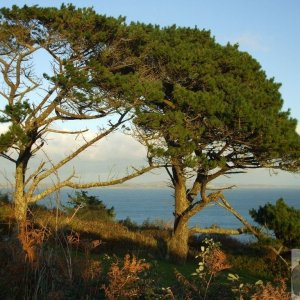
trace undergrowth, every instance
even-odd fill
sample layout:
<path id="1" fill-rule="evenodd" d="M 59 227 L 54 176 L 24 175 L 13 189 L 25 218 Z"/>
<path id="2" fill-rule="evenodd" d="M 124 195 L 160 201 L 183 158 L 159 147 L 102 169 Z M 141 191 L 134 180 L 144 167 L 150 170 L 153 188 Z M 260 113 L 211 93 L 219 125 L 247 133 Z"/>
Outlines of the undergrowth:
<path id="1" fill-rule="evenodd" d="M 218 236 L 201 236 L 190 240 L 190 256 L 188 262 L 182 266 L 172 264 L 166 260 L 167 242 L 171 231 L 169 225 L 162 222 L 154 223 L 146 220 L 143 225 L 132 229 L 125 223 L 115 221 L 111 218 L 99 219 L 84 219 L 83 215 L 78 216 L 70 212 L 51 210 L 39 207 L 32 207 L 24 238 L 29 249 L 23 250 L 15 233 L 15 225 L 13 217 L 13 209 L 9 203 L 1 202 L 0 207 L 0 299 L 145 299 L 288 299 L 287 282 L 288 274 L 278 260 L 269 257 L 268 253 L 258 245 L 244 244 L 232 238 L 222 238 L 218 242 Z"/>

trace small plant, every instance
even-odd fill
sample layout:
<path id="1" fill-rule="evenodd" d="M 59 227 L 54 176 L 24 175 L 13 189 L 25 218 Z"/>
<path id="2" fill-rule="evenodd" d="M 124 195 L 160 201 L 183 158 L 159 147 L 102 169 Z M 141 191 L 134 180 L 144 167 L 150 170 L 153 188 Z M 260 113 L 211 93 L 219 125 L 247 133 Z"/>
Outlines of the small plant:
<path id="1" fill-rule="evenodd" d="M 26 257 L 30 263 L 35 263 L 38 258 L 38 253 L 41 249 L 43 245 L 44 241 L 49 235 L 49 230 L 46 228 L 38 228 L 33 225 L 35 224 L 30 221 L 26 221 L 24 225 L 24 231 L 20 232 L 18 236 L 20 241 L 22 242 L 22 246 L 25 253 L 26 253 Z"/>
<path id="2" fill-rule="evenodd" d="M 277 281 L 277 285 L 274 285 L 269 282 L 265 284 L 258 285 L 258 287 L 255 293 L 254 294 L 251 298 L 251 300 L 270 300 L 275 299 L 286 300 L 290 300 L 291 298 L 291 294 L 287 289 L 286 281 L 283 279 L 278 279 Z"/>
<path id="3" fill-rule="evenodd" d="M 220 249 L 220 243 L 216 243 L 213 239 L 207 239 L 207 238 L 203 241 L 204 245 L 199 249 L 201 250 L 198 256 L 196 256 L 200 261 L 196 270 L 197 271 L 191 275 L 199 277 L 202 281 L 202 285 L 203 284 L 205 288 L 204 295 L 204 299 L 206 299 L 209 288 L 213 280 L 219 272 L 220 272 L 231 267 L 227 262 L 227 258 L 225 253 Z"/>
<path id="4" fill-rule="evenodd" d="M 131 217 L 127 217 L 126 219 L 118 221 L 120 222 L 118 223 L 126 227 L 131 230 L 137 230 L 139 227 L 139 225 L 134 221 L 129 218 Z"/>
<path id="5" fill-rule="evenodd" d="M 222 271 L 231 267 L 227 262 L 227 258 L 225 253 L 220 249 L 220 243 L 216 242 L 212 239 L 205 238 L 202 245 L 200 249 L 200 253 L 196 257 L 199 261 L 198 266 L 195 271 L 195 272 L 190 275 L 194 276 L 194 280 L 189 280 L 185 278 L 182 274 L 177 271 L 175 273 L 177 280 L 183 288 L 183 295 L 190 297 L 187 299 L 194 299 L 195 297 L 198 299 L 208 299 L 208 293 L 211 286 L 214 280 L 218 274 Z"/>

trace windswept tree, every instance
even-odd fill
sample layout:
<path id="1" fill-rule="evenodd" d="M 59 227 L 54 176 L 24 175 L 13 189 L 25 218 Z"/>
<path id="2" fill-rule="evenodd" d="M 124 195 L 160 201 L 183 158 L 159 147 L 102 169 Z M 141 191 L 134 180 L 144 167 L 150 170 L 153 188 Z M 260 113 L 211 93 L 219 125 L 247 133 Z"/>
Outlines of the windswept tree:
<path id="1" fill-rule="evenodd" d="M 69 177 L 56 181 L 46 188 L 40 187 L 43 183 L 90 146 L 114 131 L 131 118 L 130 108 L 134 101 L 132 85 L 134 78 L 118 73 L 118 64 L 124 63 L 117 59 L 118 53 L 114 52 L 114 45 L 120 37 L 124 20 L 109 18 L 98 15 L 91 9 L 76 9 L 70 5 L 59 8 L 17 7 L 10 9 L 2 8 L 0 24 L 0 67 L 1 71 L 0 110 L 0 123 L 8 123 L 8 130 L 0 136 L 0 156 L 10 161 L 15 167 L 14 201 L 16 218 L 22 231 L 29 204 L 40 200 L 64 187 L 69 187 L 78 189 L 111 185 L 124 182 L 151 169 L 150 165 L 140 169 L 135 169 L 123 177 L 103 182 L 98 181 L 82 183 L 76 180 L 74 171 Z M 55 134 L 57 139 L 62 135 L 68 134 L 85 135 L 87 120 L 102 119 L 102 128 L 92 139 L 83 138 L 83 143 L 76 149 L 70 149 L 70 153 L 58 162 L 38 156 L 41 161 L 35 170 L 29 170 L 28 165 L 32 158 L 46 147 L 48 133 Z M 65 126 L 75 120 L 81 120 L 82 130 L 76 131 L 60 130 L 61 123 Z"/>
<path id="2" fill-rule="evenodd" d="M 140 24 L 132 24 L 132 29 L 124 43 L 129 47 L 133 44 L 132 53 L 137 58 L 132 71 L 153 81 L 152 99 L 144 97 L 136 111 L 135 123 L 141 140 L 147 145 L 152 157 L 165 165 L 175 191 L 174 231 L 169 244 L 170 253 L 180 261 L 185 261 L 188 251 L 188 238 L 193 233 L 219 233 L 238 234 L 248 231 L 258 234 L 245 219 L 232 208 L 220 190 L 209 194 L 208 185 L 218 177 L 230 174 L 245 173 L 248 169 L 271 168 L 292 171 L 299 171 L 300 138 L 296 131 L 296 120 L 291 118 L 289 112 L 282 110 L 283 101 L 279 92 L 280 84 L 276 83 L 273 78 L 268 78 L 257 61 L 247 53 L 239 51 L 237 45 L 220 45 L 210 36 L 210 32 L 196 29 L 170 27 L 162 29 Z M 211 203 L 216 203 L 233 213 L 245 226 L 237 229 L 209 228 L 188 228 L 188 221 Z"/>

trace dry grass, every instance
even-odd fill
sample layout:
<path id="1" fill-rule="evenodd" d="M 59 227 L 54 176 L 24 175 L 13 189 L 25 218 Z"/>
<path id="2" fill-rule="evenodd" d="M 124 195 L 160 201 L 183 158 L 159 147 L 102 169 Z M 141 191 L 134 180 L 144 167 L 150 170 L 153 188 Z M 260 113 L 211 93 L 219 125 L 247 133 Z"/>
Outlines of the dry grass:
<path id="1" fill-rule="evenodd" d="M 34 221 L 44 227 L 57 228 L 60 230 L 65 230 L 80 233 L 82 238 L 88 237 L 88 239 L 101 240 L 102 244 L 98 249 L 104 253 L 107 251 L 117 253 L 122 250 L 120 254 L 124 254 L 128 252 L 134 252 L 139 255 L 143 254 L 147 256 L 148 254 L 152 255 L 156 255 L 158 251 L 158 238 L 153 236 L 153 232 L 139 231 L 130 231 L 127 227 L 122 225 L 117 222 L 106 220 L 91 220 L 85 221 L 81 219 L 74 217 L 71 222 L 68 221 L 68 217 L 63 214 L 61 214 L 58 220 L 55 215 L 47 212 L 41 212 L 35 216 Z"/>

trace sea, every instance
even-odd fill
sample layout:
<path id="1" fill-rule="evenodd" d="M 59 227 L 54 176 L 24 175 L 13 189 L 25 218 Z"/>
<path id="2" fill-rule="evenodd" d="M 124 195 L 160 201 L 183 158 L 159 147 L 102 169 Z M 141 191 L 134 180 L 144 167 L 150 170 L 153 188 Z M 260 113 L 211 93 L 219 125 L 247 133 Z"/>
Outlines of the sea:
<path id="1" fill-rule="evenodd" d="M 173 190 L 168 188 L 103 188 L 99 189 L 89 189 L 87 194 L 96 196 L 109 208 L 113 206 L 115 210 L 117 220 L 123 220 L 128 217 L 136 223 L 141 224 L 146 220 L 151 221 L 162 220 L 168 224 L 172 224 L 174 208 L 174 203 Z M 235 209 L 252 224 L 253 221 L 249 214 L 250 209 L 257 209 L 267 203 L 275 203 L 279 198 L 283 198 L 287 204 L 300 210 L 300 187 L 279 188 L 269 187 L 267 188 L 239 188 L 224 191 L 225 196 L 234 209 Z M 235 217 L 223 208 L 214 203 L 205 208 L 190 220 L 189 225 L 203 228 L 215 225 L 224 228 L 238 228 L 244 226 Z M 62 204 L 66 204 L 68 195 L 74 195 L 74 190 L 62 189 L 60 196 Z M 48 206 L 55 205 L 55 199 L 43 201 Z M 239 239 L 250 239 L 249 235 L 242 235 Z"/>

